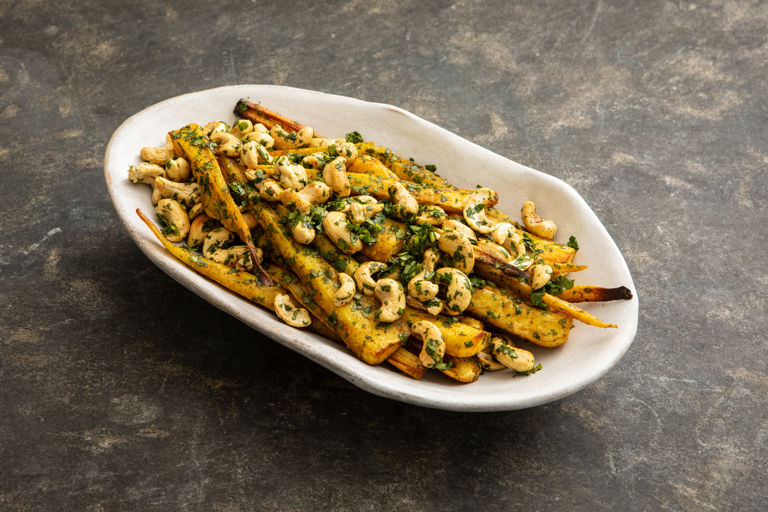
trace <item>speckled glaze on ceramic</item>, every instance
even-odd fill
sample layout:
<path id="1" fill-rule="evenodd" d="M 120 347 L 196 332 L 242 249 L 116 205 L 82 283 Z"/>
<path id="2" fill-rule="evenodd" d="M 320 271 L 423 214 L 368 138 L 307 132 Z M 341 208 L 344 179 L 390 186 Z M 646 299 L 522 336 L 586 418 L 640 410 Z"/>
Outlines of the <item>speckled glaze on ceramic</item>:
<path id="1" fill-rule="evenodd" d="M 509 160 L 396 107 L 300 89 L 263 85 L 236 85 L 187 94 L 160 102 L 130 117 L 113 133 L 105 155 L 105 178 L 116 212 L 137 245 L 158 267 L 193 292 L 267 336 L 317 362 L 357 386 L 378 395 L 422 406 L 459 411 L 491 411 L 520 409 L 553 401 L 578 391 L 608 371 L 628 349 L 637 331 L 638 299 L 627 265 L 608 232 L 580 195 L 565 182 Z M 540 215 L 558 222 L 558 242 L 575 235 L 581 247 L 575 262 L 589 265 L 588 269 L 575 275 L 578 283 L 606 286 L 627 286 L 635 294 L 633 300 L 582 305 L 601 319 L 617 324 L 619 329 L 599 329 L 576 322 L 567 344 L 556 349 L 529 346 L 544 369 L 534 375 L 513 377 L 510 371 L 485 373 L 475 384 L 459 384 L 436 372 L 429 372 L 418 382 L 386 365 L 368 366 L 339 344 L 306 331 L 288 327 L 271 312 L 254 305 L 194 272 L 167 252 L 135 214 L 136 207 L 148 214 L 153 212 L 149 187 L 132 184 L 128 179 L 128 166 L 139 162 L 139 149 L 147 145 L 162 146 L 167 132 L 191 122 L 204 123 L 213 120 L 233 121 L 232 109 L 239 98 L 249 98 L 313 128 L 325 136 L 338 137 L 356 129 L 368 139 L 419 162 L 435 164 L 440 174 L 459 187 L 473 188 L 478 182 L 499 192 L 499 208 L 514 215 L 526 199 L 535 200 Z"/>

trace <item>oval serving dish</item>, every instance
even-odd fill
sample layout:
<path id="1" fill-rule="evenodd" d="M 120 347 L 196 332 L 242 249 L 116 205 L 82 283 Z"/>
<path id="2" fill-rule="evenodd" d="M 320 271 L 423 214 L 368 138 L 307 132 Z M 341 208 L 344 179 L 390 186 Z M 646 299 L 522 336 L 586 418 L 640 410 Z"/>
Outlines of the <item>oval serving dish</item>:
<path id="1" fill-rule="evenodd" d="M 518 409 L 544 404 L 576 392 L 605 374 L 628 349 L 637 331 L 638 300 L 631 276 L 621 253 L 601 222 L 580 195 L 565 182 L 504 158 L 412 114 L 392 106 L 295 88 L 263 85 L 237 85 L 186 94 L 157 103 L 128 118 L 112 135 L 105 156 L 105 178 L 114 207 L 133 240 L 150 260 L 185 287 L 265 335 L 319 363 L 355 385 L 374 394 L 422 406 L 459 411 L 493 411 Z M 262 309 L 194 272 L 166 251 L 137 216 L 136 207 L 149 214 L 154 212 L 148 187 L 135 185 L 128 180 L 128 165 L 139 163 L 139 150 L 145 146 L 163 146 L 166 133 L 192 122 L 203 124 L 213 120 L 234 121 L 233 108 L 240 98 L 250 98 L 329 137 L 340 137 L 356 129 L 367 139 L 421 163 L 436 165 L 440 174 L 458 187 L 473 188 L 478 182 L 499 192 L 499 209 L 513 215 L 527 199 L 535 201 L 542 216 L 557 221 L 559 242 L 574 234 L 581 248 L 574 262 L 589 265 L 587 270 L 574 274 L 577 284 L 629 287 L 634 296 L 632 300 L 579 305 L 601 319 L 617 324 L 618 329 L 600 329 L 576 322 L 568 342 L 560 348 L 529 347 L 544 368 L 534 375 L 513 377 L 513 372 L 486 372 L 475 384 L 459 384 L 436 372 L 429 372 L 418 382 L 386 365 L 369 366 L 340 344 L 282 323 L 272 312 Z"/>

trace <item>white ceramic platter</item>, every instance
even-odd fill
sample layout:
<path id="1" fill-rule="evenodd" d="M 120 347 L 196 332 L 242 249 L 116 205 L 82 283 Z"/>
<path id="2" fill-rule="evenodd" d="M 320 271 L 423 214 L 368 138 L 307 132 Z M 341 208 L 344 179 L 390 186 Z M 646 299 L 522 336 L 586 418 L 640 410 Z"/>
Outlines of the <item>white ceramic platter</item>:
<path id="1" fill-rule="evenodd" d="M 350 382 L 374 394 L 422 406 L 461 411 L 490 411 L 520 409 L 546 403 L 574 393 L 600 377 L 618 361 L 631 344 L 637 330 L 638 302 L 629 270 L 617 246 L 592 210 L 575 190 L 560 180 L 504 158 L 416 116 L 393 106 L 294 88 L 260 85 L 241 85 L 213 89 L 179 96 L 153 105 L 127 119 L 112 136 L 105 155 L 105 178 L 114 207 L 133 240 L 152 262 L 191 291 L 269 337 L 324 366 Z M 343 346 L 304 330 L 294 329 L 280 322 L 273 314 L 245 300 L 201 276 L 168 254 L 134 212 L 138 207 L 154 219 L 150 187 L 129 183 L 128 166 L 139 162 L 139 149 L 145 146 L 163 146 L 166 132 L 192 122 L 203 124 L 212 120 L 234 121 L 233 109 L 239 98 L 248 98 L 313 128 L 324 136 L 341 137 L 353 130 L 403 156 L 412 157 L 419 163 L 436 165 L 440 174 L 459 187 L 472 188 L 478 183 L 498 191 L 502 210 L 515 216 L 525 199 L 535 200 L 540 214 L 557 222 L 559 242 L 574 234 L 582 247 L 574 261 L 589 265 L 589 270 L 575 274 L 577 283 L 611 287 L 623 285 L 633 290 L 634 300 L 584 305 L 586 309 L 602 319 L 617 324 L 619 329 L 599 329 L 576 322 L 568 342 L 557 350 L 529 346 L 544 368 L 534 375 L 513 377 L 511 371 L 485 373 L 475 384 L 459 384 L 436 372 L 428 372 L 422 381 L 413 380 L 386 364 L 374 367 L 362 362 Z"/>

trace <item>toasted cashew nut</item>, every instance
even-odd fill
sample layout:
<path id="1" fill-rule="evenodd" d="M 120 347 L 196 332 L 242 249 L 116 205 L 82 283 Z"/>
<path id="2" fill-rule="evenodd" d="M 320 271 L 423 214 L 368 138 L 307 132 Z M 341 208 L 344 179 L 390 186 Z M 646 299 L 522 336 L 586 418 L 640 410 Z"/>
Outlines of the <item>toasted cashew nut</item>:
<path id="1" fill-rule="evenodd" d="M 243 164 L 249 168 L 255 168 L 261 161 L 265 160 L 263 157 L 265 149 L 255 140 L 251 140 L 247 142 L 243 142 L 240 151 L 240 157 Z"/>
<path id="2" fill-rule="evenodd" d="M 463 216 L 469 226 L 474 230 L 480 233 L 486 234 L 490 233 L 494 230 L 495 224 L 492 220 L 488 218 L 486 211 L 488 196 L 494 193 L 488 189 L 477 189 L 471 198 L 466 201 L 464 207 Z"/>
<path id="3" fill-rule="evenodd" d="M 258 133 L 269 134 L 269 130 L 266 126 L 261 123 L 257 123 L 253 125 L 253 133 Z"/>
<path id="4" fill-rule="evenodd" d="M 179 202 L 172 199 L 161 199 L 156 206 L 156 211 L 157 215 L 165 220 L 167 225 L 164 231 L 167 239 L 173 242 L 180 242 L 188 235 L 190 228 L 190 222 L 186 212 Z"/>
<path id="5" fill-rule="evenodd" d="M 225 133 L 215 132 L 210 136 L 211 140 L 217 143 L 214 153 L 218 154 L 222 154 L 229 157 L 235 158 L 239 156 L 242 142 L 239 138 L 229 133 Z"/>
<path id="6" fill-rule="evenodd" d="M 297 132 L 287 133 L 280 125 L 276 124 L 269 131 L 270 136 L 274 139 L 276 149 L 292 149 L 304 146 L 313 138 L 314 132 L 311 127 L 304 127 Z"/>
<path id="7" fill-rule="evenodd" d="M 154 190 L 160 198 L 172 198 L 190 207 L 201 201 L 201 192 L 198 183 L 179 183 L 168 180 L 160 176 L 155 179 Z M 153 201 L 155 196 L 153 192 Z"/>
<path id="8" fill-rule="evenodd" d="M 346 159 L 343 157 L 337 157 L 325 165 L 323 169 L 323 179 L 330 187 L 334 191 L 338 197 L 345 197 L 349 196 L 351 189 L 350 183 L 346 171 Z"/>
<path id="9" fill-rule="evenodd" d="M 549 239 L 553 239 L 556 233 L 557 227 L 554 221 L 549 220 L 545 220 L 536 214 L 536 207 L 535 203 L 531 201 L 526 201 L 521 210 L 522 219 L 526 229 L 532 233 L 543 238 Z"/>
<path id="10" fill-rule="evenodd" d="M 377 311 L 376 316 L 381 322 L 391 322 L 400 318 L 405 311 L 406 303 L 406 297 L 402 285 L 397 281 L 390 278 L 384 278 L 376 282 L 374 293 L 376 297 L 381 303 L 381 308 Z"/>
<path id="11" fill-rule="evenodd" d="M 419 224 L 428 224 L 434 226 L 438 226 L 442 224 L 447 215 L 445 211 L 440 207 L 435 205 L 426 206 L 415 218 L 415 222 Z"/>
<path id="12" fill-rule="evenodd" d="M 140 154 L 141 159 L 147 162 L 159 165 L 164 165 L 167 161 L 175 156 L 174 150 L 172 145 L 166 144 L 167 145 L 161 148 L 155 147 L 145 147 L 141 149 Z"/>
<path id="13" fill-rule="evenodd" d="M 287 207 L 296 207 L 303 216 L 310 213 L 312 205 L 325 203 L 330 197 L 330 188 L 324 183 L 317 181 L 313 181 L 298 192 L 293 189 L 285 189 L 281 192 L 279 197 L 281 202 Z"/>
<path id="14" fill-rule="evenodd" d="M 307 147 L 327 147 L 332 145 L 336 142 L 332 139 L 319 137 L 314 137 L 308 142 Z"/>
<path id="15" fill-rule="evenodd" d="M 414 324 L 411 329 L 412 334 L 420 338 L 423 343 L 419 358 L 422 363 L 425 367 L 433 368 L 438 363 L 442 361 L 445 354 L 446 346 L 442 333 L 434 323 L 426 321 L 419 321 Z"/>
<path id="16" fill-rule="evenodd" d="M 365 207 L 359 203 L 349 203 L 347 213 L 350 221 L 355 224 L 359 225 L 365 222 L 368 218 L 365 213 Z"/>
<path id="17" fill-rule="evenodd" d="M 273 149 L 275 142 L 273 138 L 269 135 L 268 131 L 257 131 L 255 128 L 254 131 L 245 135 L 242 140 L 244 144 L 248 142 L 255 142 L 264 148 L 268 150 Z M 254 128 L 259 126 L 264 127 L 260 124 L 256 124 Z"/>
<path id="18" fill-rule="evenodd" d="M 310 244 L 315 240 L 316 232 L 314 228 L 305 225 L 304 223 L 300 221 L 291 229 L 292 235 L 295 241 L 301 244 L 306 245 Z"/>
<path id="19" fill-rule="evenodd" d="M 267 178 L 257 183 L 255 186 L 261 198 L 269 202 L 276 202 L 280 201 L 280 196 L 284 189 L 282 187 L 278 182 L 271 178 Z"/>
<path id="20" fill-rule="evenodd" d="M 292 296 L 278 293 L 275 297 L 274 302 L 274 306 L 277 316 L 287 324 L 294 327 L 300 328 L 309 326 L 311 323 L 311 318 L 309 312 L 304 308 L 299 307 L 294 301 Z"/>
<path id="21" fill-rule="evenodd" d="M 507 367 L 494 359 L 492 355 L 482 351 L 478 353 L 477 352 L 476 356 L 480 365 L 484 370 L 493 371 L 502 370 Z"/>
<path id="22" fill-rule="evenodd" d="M 251 120 L 245 119 L 240 119 L 235 122 L 230 131 L 231 134 L 242 140 L 244 136 L 252 132 L 253 132 L 253 124 Z"/>
<path id="23" fill-rule="evenodd" d="M 465 274 L 470 274 L 474 267 L 475 256 L 474 255 L 474 249 L 469 239 L 463 232 L 450 230 L 446 229 L 440 237 L 438 244 L 440 250 L 448 255 L 454 267 Z"/>
<path id="24" fill-rule="evenodd" d="M 526 253 L 518 256 L 510 263 L 519 269 L 524 271 L 529 269 L 534 262 L 534 258 L 530 255 Z"/>
<path id="25" fill-rule="evenodd" d="M 505 248 L 498 244 L 486 239 L 482 238 L 478 240 L 477 245 L 479 249 L 498 260 L 506 262 L 512 259 L 511 255 Z"/>
<path id="26" fill-rule="evenodd" d="M 377 199 L 370 195 L 359 195 L 351 198 L 350 199 L 351 202 L 356 202 L 365 205 L 378 205 L 383 210 L 383 205 L 379 203 Z"/>
<path id="27" fill-rule="evenodd" d="M 439 251 L 434 248 L 430 248 L 425 251 L 423 260 L 423 264 L 425 271 L 430 272 L 434 272 L 435 266 L 439 260 L 440 256 Z"/>
<path id="28" fill-rule="evenodd" d="M 203 131 L 207 133 L 208 137 L 213 141 L 214 136 L 218 136 L 222 134 L 228 134 L 230 128 L 228 124 L 222 121 L 213 121 L 208 123 L 203 127 Z"/>
<path id="29" fill-rule="evenodd" d="M 445 312 L 450 315 L 459 315 L 469 306 L 472 296 L 472 287 L 471 282 L 466 274 L 455 268 L 445 267 L 436 271 L 436 278 L 438 282 L 443 282 L 448 281 L 448 287 L 446 292 L 445 305 Z"/>
<path id="30" fill-rule="evenodd" d="M 390 187 L 388 193 L 392 198 L 397 207 L 396 212 L 399 217 L 404 218 L 418 213 L 419 204 L 407 189 L 401 182 L 394 182 Z"/>
<path id="31" fill-rule="evenodd" d="M 461 222 L 455 219 L 450 218 L 446 218 L 442 224 L 443 229 L 448 229 L 462 232 L 471 242 L 475 243 L 477 240 L 476 234 L 472 228 Z"/>
<path id="32" fill-rule="evenodd" d="M 156 206 L 158 202 L 162 199 L 163 199 L 163 195 L 158 187 L 153 186 L 153 188 L 151 198 L 152 203 Z"/>
<path id="33" fill-rule="evenodd" d="M 493 354 L 500 363 L 507 367 L 519 372 L 525 372 L 529 371 L 534 367 L 535 361 L 533 354 L 528 351 L 520 349 L 516 347 L 501 337 L 494 337 L 492 340 Z"/>
<path id="34" fill-rule="evenodd" d="M 342 211 L 346 212 L 351 222 L 359 225 L 365 222 L 365 220 L 370 218 L 384 210 L 384 204 L 378 203 L 376 199 L 368 195 L 362 195 L 360 196 L 355 196 L 348 199 Z"/>
<path id="35" fill-rule="evenodd" d="M 436 296 L 439 291 L 439 286 L 425 279 L 426 273 L 430 273 L 434 272 L 436 263 L 438 262 L 440 257 L 437 250 L 430 248 L 425 251 L 423 259 L 423 265 L 424 269 L 413 277 L 408 284 L 408 289 L 409 295 L 420 302 L 428 301 Z M 432 309 L 442 310 L 442 303 L 438 309 L 437 304 L 432 304 Z M 429 306 L 425 305 L 425 309 L 429 310 Z"/>
<path id="36" fill-rule="evenodd" d="M 310 127 L 304 126 L 306 127 L 301 128 L 297 133 L 296 141 L 297 147 L 303 147 L 307 145 L 310 140 L 314 137 L 314 130 Z"/>
<path id="37" fill-rule="evenodd" d="M 187 242 L 188 247 L 193 250 L 198 250 L 201 248 L 206 236 L 208 232 L 220 226 L 218 221 L 209 217 L 208 215 L 201 213 L 192 221 Z"/>
<path id="38" fill-rule="evenodd" d="M 344 212 L 333 211 L 327 213 L 323 221 L 323 226 L 327 235 L 337 248 L 346 254 L 353 254 L 362 250 L 363 246 L 362 242 L 357 238 L 353 241 L 351 232 L 347 228 L 347 218 Z"/>
<path id="39" fill-rule="evenodd" d="M 512 224 L 508 223 L 499 223 L 491 234 L 491 238 L 497 243 L 501 245 L 508 251 L 514 251 L 516 256 L 512 264 L 520 270 L 525 270 L 533 264 L 534 260 L 528 253 L 522 237 Z"/>
<path id="40" fill-rule="evenodd" d="M 311 168 L 321 170 L 324 166 L 328 156 L 326 153 L 321 152 L 317 152 L 306 156 L 302 160 L 302 165 Z"/>
<path id="41" fill-rule="evenodd" d="M 308 183 L 306 171 L 303 166 L 296 164 L 292 164 L 289 158 L 285 156 L 280 156 L 275 160 L 274 167 L 275 174 L 279 179 L 283 187 L 290 188 L 299 191 Z"/>
<path id="42" fill-rule="evenodd" d="M 218 249 L 208 256 L 212 260 L 238 270 L 250 271 L 253 267 L 248 247 L 244 245 L 239 245 L 224 249 Z M 256 247 L 255 251 L 260 264 L 262 257 L 262 250 Z"/>
<path id="43" fill-rule="evenodd" d="M 518 257 L 526 253 L 526 248 L 523 242 L 522 236 L 516 231 L 512 224 L 508 223 L 498 223 L 491 234 L 491 238 L 497 243 L 501 245 L 509 251 L 514 251 Z"/>
<path id="44" fill-rule="evenodd" d="M 166 162 L 165 166 L 167 177 L 174 181 L 184 181 L 188 179 L 191 173 L 190 167 L 188 161 L 183 158 L 174 156 Z"/>
<path id="45" fill-rule="evenodd" d="M 345 142 L 337 142 L 330 147 L 331 152 L 335 152 L 339 157 L 345 157 L 345 165 L 349 166 L 351 163 L 358 155 L 356 147 L 353 143 Z"/>
<path id="46" fill-rule="evenodd" d="M 158 177 L 165 177 L 166 173 L 164 168 L 159 165 L 145 162 L 143 162 L 137 165 L 131 165 L 129 168 L 129 180 L 133 183 L 142 183 L 150 185 L 154 185 L 155 179 Z"/>
<path id="47" fill-rule="evenodd" d="M 534 265 L 530 268 L 531 274 L 531 286 L 533 289 L 537 289 L 541 288 L 548 283 L 551 278 L 553 274 L 553 269 L 549 265 L 543 264 Z"/>
<path id="48" fill-rule="evenodd" d="M 439 291 L 439 286 L 426 279 L 425 278 L 426 271 L 423 270 L 415 275 L 408 283 L 407 287 L 409 295 L 420 301 L 425 301 L 434 298 Z"/>
<path id="49" fill-rule="evenodd" d="M 385 269 L 387 265 L 383 263 L 374 261 L 370 261 L 361 264 L 354 273 L 354 278 L 357 284 L 357 288 L 361 290 L 366 295 L 373 295 L 377 281 L 373 278 L 373 274 Z"/>
<path id="50" fill-rule="evenodd" d="M 224 227 L 219 227 L 209 231 L 206 235 L 203 241 L 203 255 L 207 256 L 219 249 L 228 247 L 235 239 L 235 235 Z"/>
<path id="51" fill-rule="evenodd" d="M 342 272 L 338 274 L 340 286 L 333 295 L 334 307 L 341 307 L 351 302 L 356 292 L 355 280 L 347 274 Z"/>
<path id="52" fill-rule="evenodd" d="M 407 305 L 412 307 L 418 309 L 426 311 L 430 314 L 435 316 L 439 314 L 442 310 L 444 305 L 442 301 L 436 298 L 433 298 L 422 302 L 408 295 L 406 298 Z"/>

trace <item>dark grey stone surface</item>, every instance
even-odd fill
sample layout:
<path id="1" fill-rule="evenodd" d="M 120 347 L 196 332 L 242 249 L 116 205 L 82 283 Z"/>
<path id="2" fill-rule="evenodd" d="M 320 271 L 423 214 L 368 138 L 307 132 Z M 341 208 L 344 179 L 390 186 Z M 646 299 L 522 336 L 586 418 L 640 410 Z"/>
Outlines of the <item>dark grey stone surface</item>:
<path id="1" fill-rule="evenodd" d="M 0 0 L 0 491 L 0 510 L 312 510 L 316 509 L 467 510 L 766 510 L 768 390 L 766 328 L 768 160 L 768 3 L 742 1 L 702 2 L 362 2 L 53 2 Z M 150 104 L 181 93 L 235 83 L 285 84 L 398 105 L 510 158 L 567 180 L 585 197 L 613 235 L 631 267 L 641 300 L 639 335 L 628 354 L 603 380 L 568 398 L 531 410 L 489 414 L 459 414 L 418 408 L 372 396 L 229 318 L 166 277 L 139 252 L 121 227 L 107 197 L 101 170 L 106 141 L 123 119 Z"/>

